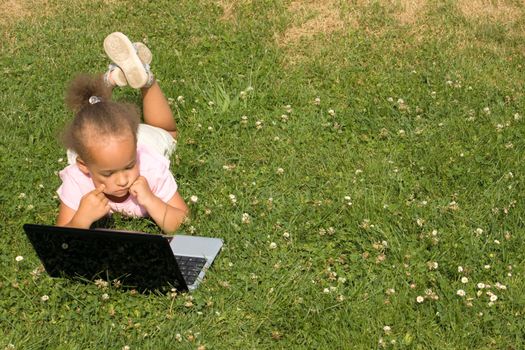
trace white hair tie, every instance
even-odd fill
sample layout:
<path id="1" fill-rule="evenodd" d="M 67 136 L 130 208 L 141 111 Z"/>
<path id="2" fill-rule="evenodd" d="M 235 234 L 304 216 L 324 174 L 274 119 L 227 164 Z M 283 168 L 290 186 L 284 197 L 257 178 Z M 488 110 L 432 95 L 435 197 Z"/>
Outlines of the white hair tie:
<path id="1" fill-rule="evenodd" d="M 101 98 L 97 96 L 91 96 L 88 101 L 89 101 L 90 104 L 93 105 L 97 103 L 101 102 Z"/>

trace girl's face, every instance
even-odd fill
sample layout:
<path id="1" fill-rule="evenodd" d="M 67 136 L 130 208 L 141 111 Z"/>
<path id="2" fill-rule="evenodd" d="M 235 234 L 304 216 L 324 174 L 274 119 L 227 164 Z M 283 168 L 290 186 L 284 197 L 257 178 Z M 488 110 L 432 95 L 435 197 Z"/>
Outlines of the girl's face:
<path id="1" fill-rule="evenodd" d="M 139 176 L 139 167 L 136 150 L 136 146 L 133 138 L 127 137 L 108 137 L 97 142 L 93 142 L 87 145 L 91 156 L 90 163 L 85 163 L 81 160 L 78 161 L 79 169 L 91 177 L 96 188 L 101 184 L 105 185 L 104 194 L 111 200 L 116 201 L 123 200 L 128 197 L 130 187 Z"/>

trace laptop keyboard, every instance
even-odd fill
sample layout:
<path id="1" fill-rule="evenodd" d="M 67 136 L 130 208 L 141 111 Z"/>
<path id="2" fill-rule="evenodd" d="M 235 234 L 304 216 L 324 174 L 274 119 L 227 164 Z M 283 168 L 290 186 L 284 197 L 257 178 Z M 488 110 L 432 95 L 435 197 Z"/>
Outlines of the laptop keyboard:
<path id="1" fill-rule="evenodd" d="M 204 258 L 197 257 L 183 256 L 176 255 L 175 257 L 180 270 L 185 280 L 187 285 L 192 285 L 195 281 L 202 270 L 207 260 Z"/>

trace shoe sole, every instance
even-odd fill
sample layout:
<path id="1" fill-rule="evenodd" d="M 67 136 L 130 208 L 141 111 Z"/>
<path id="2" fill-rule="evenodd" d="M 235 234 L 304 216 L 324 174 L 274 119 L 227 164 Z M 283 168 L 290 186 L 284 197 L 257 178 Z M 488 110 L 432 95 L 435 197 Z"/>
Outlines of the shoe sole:
<path id="1" fill-rule="evenodd" d="M 148 47 L 144 44 L 140 42 L 134 42 L 133 45 L 135 48 L 138 56 L 142 63 L 147 65 L 151 64 L 152 60 L 152 54 Z M 125 76 L 123 71 L 119 67 L 115 67 L 115 73 L 113 79 L 117 85 L 117 86 L 122 87 L 128 84 Z"/>
<path id="2" fill-rule="evenodd" d="M 139 58 L 133 45 L 127 36 L 119 32 L 114 32 L 106 37 L 103 44 L 105 52 L 110 59 L 121 68 L 129 85 L 133 88 L 141 88 L 148 82 L 148 75 L 140 59 Z"/>
<path id="3" fill-rule="evenodd" d="M 137 54 L 142 63 L 150 65 L 152 61 L 152 54 L 149 48 L 144 44 L 140 42 L 139 42 L 132 43 L 136 49 Z"/>

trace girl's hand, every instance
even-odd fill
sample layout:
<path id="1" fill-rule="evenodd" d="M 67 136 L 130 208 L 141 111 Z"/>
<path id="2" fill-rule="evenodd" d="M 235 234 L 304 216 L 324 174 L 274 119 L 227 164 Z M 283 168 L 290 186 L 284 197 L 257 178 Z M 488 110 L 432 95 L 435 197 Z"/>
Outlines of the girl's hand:
<path id="1" fill-rule="evenodd" d="M 84 195 L 81 200 L 77 211 L 75 214 L 75 216 L 79 222 L 83 222 L 89 227 L 92 223 L 101 218 L 109 213 L 110 209 L 109 203 L 103 192 L 105 188 L 105 185 L 101 184 L 94 190 Z"/>
<path id="2" fill-rule="evenodd" d="M 155 197 L 151 190 L 147 181 L 143 176 L 139 176 L 131 186 L 129 190 L 130 194 L 134 196 L 139 204 L 147 208 L 148 205 L 151 201 Z"/>

